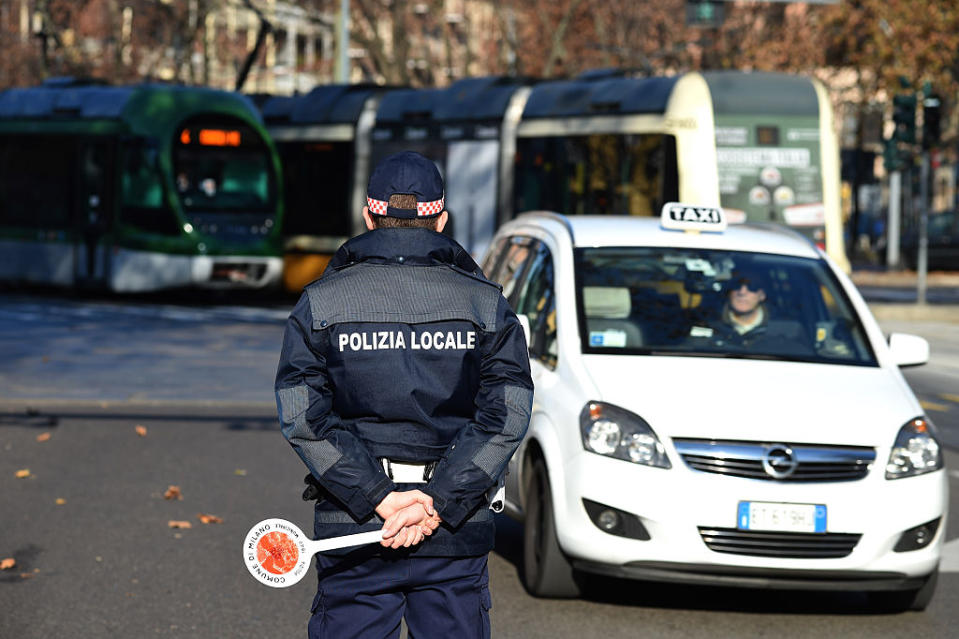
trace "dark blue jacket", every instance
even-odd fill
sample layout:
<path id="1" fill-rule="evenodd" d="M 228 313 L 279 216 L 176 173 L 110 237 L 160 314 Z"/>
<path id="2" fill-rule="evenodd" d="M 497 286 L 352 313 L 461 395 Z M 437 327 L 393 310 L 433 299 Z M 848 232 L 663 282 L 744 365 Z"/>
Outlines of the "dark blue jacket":
<path id="1" fill-rule="evenodd" d="M 444 235 L 425 229 L 378 229 L 351 239 L 338 250 L 322 278 L 308 285 L 288 320 L 275 386 L 283 433 L 322 487 L 324 494 L 315 507 L 315 533 L 320 538 L 380 528 L 383 523 L 373 510 L 388 493 L 398 488 L 384 471 L 378 459 L 437 464 L 429 484 L 400 485 L 399 489 L 419 488 L 431 496 L 444 524 L 414 550 L 417 554 L 435 556 L 477 555 L 491 551 L 495 531 L 486 493 L 497 483 L 528 428 L 532 397 L 527 346 L 521 325 L 496 285 L 488 281 L 462 247 Z"/>

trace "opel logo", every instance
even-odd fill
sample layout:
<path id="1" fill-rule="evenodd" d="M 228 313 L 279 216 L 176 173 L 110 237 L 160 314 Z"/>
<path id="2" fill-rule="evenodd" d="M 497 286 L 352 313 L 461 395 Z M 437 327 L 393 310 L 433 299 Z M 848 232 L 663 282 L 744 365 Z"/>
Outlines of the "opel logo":
<path id="1" fill-rule="evenodd" d="M 793 474 L 799 464 L 792 450 L 789 446 L 782 444 L 772 444 L 766 448 L 762 461 L 763 467 L 767 474 L 776 479 L 784 479 Z"/>

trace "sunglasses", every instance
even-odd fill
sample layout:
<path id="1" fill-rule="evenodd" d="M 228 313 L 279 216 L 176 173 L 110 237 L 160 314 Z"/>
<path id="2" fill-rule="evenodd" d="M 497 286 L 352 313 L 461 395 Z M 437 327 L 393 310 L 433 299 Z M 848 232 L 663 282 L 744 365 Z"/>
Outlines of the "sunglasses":
<path id="1" fill-rule="evenodd" d="M 741 278 L 732 281 L 729 290 L 737 290 L 744 286 L 751 292 L 757 292 L 763 288 L 760 284 L 753 282 L 745 278 Z"/>

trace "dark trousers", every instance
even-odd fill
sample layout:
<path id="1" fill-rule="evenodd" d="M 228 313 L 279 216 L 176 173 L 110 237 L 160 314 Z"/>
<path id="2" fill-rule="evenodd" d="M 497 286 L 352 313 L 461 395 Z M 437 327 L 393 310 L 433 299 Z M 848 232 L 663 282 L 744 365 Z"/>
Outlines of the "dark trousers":
<path id="1" fill-rule="evenodd" d="M 408 552 L 386 550 L 381 556 L 368 552 L 353 553 L 344 557 L 317 556 L 319 584 L 309 624 L 309 639 L 375 639 L 400 637 L 401 619 L 405 618 L 410 639 L 448 638 L 465 639 L 488 639 L 490 635 L 489 611 L 491 603 L 488 585 L 487 556 L 456 558 L 410 556 Z"/>

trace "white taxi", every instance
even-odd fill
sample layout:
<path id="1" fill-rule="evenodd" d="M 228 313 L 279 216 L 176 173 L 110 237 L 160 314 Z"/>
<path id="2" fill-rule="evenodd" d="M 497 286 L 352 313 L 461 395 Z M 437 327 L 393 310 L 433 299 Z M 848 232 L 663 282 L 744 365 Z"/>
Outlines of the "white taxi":
<path id="1" fill-rule="evenodd" d="M 899 367 L 924 364 L 930 351 L 924 338 L 903 334 L 884 336 L 852 282 L 815 245 L 788 228 L 772 225 L 726 225 L 721 209 L 666 204 L 661 218 L 563 216 L 544 212 L 524 214 L 500 228 L 484 261 L 484 272 L 498 283 L 526 326 L 535 390 L 533 413 L 527 437 L 512 459 L 506 482 L 506 512 L 524 523 L 524 584 L 533 595 L 567 597 L 579 594 L 582 572 L 645 580 L 798 589 L 851 589 L 868 592 L 882 607 L 925 609 L 935 589 L 946 518 L 948 484 L 936 431 L 903 378 Z"/>

